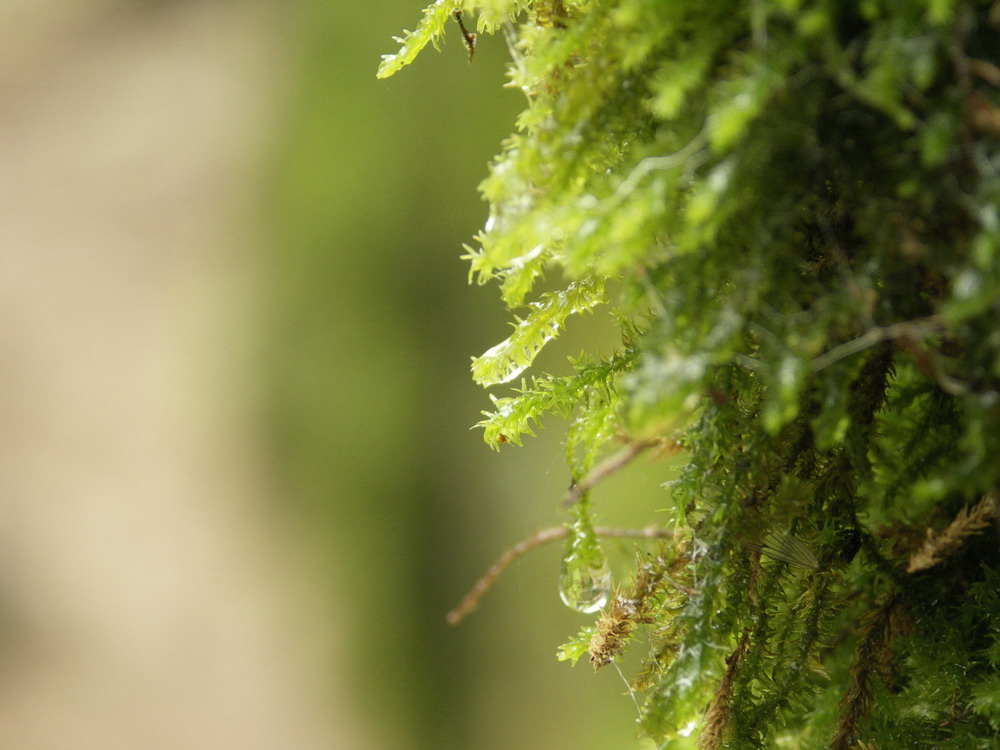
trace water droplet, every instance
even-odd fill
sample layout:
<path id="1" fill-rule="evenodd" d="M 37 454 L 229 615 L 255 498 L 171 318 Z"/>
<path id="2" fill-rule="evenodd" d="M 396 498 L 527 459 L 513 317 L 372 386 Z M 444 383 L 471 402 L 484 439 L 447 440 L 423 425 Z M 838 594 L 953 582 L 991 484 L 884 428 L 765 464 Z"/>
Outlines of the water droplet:
<path id="1" fill-rule="evenodd" d="M 610 596 L 612 580 L 609 567 L 585 512 L 582 512 L 572 526 L 561 567 L 559 582 L 559 591 L 562 601 L 572 609 L 585 613 L 593 613 L 604 607 Z"/>
<path id="2" fill-rule="evenodd" d="M 575 564 L 567 557 L 562 564 L 559 585 L 560 598 L 568 607 L 583 613 L 593 613 L 603 608 L 609 599 L 611 584 L 611 574 L 606 562 L 600 567 L 595 569 L 582 564 Z"/>

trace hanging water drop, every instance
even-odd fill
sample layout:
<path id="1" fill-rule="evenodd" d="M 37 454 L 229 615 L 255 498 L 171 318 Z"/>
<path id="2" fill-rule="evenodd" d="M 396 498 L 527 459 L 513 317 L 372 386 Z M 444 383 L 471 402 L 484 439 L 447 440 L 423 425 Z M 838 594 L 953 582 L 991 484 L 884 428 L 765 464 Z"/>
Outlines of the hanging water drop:
<path id="1" fill-rule="evenodd" d="M 562 601 L 572 609 L 585 613 L 593 613 L 604 607 L 610 596 L 612 580 L 610 570 L 592 527 L 585 513 L 581 513 L 572 526 L 561 567 L 559 583 L 559 591 Z"/>
<path id="2" fill-rule="evenodd" d="M 562 600 L 568 607 L 583 613 L 593 613 L 603 608 L 609 599 L 611 584 L 611 574 L 606 562 L 600 567 L 595 569 L 585 565 L 574 564 L 569 557 L 563 560 L 561 572 L 559 592 Z"/>

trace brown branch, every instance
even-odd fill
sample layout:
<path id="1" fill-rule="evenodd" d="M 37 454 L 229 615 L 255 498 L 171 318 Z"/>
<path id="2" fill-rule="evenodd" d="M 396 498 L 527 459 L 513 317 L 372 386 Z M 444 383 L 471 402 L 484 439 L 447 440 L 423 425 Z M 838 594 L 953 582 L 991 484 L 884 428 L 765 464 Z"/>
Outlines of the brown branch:
<path id="1" fill-rule="evenodd" d="M 981 531 L 989 525 L 990 519 L 996 515 L 996 499 L 992 493 L 986 495 L 974 507 L 965 506 L 945 529 L 937 533 L 928 529 L 927 538 L 922 547 L 910 557 L 907 572 L 912 574 L 934 567 L 956 551 L 968 537 Z"/>
<path id="2" fill-rule="evenodd" d="M 963 108 L 963 122 L 974 131 L 994 136 L 1000 134 L 1000 109 L 995 105 L 984 95 L 978 91 L 974 91 L 966 97 Z"/>
<path id="3" fill-rule="evenodd" d="M 900 630 L 896 596 L 891 596 L 866 614 L 862 620 L 863 636 L 855 652 L 854 660 L 850 668 L 851 682 L 840 704 L 841 712 L 831 744 L 831 750 L 857 750 L 860 725 L 870 711 L 874 696 L 872 677 L 877 677 L 885 681 L 890 679 L 892 671 L 890 643 Z"/>
<path id="4" fill-rule="evenodd" d="M 473 610 L 482 596 L 491 588 L 502 573 L 513 563 L 531 551 L 548 543 L 567 537 L 571 529 L 563 526 L 544 529 L 515 545 L 503 553 L 500 557 L 474 585 L 456 607 L 447 614 L 446 619 L 450 625 L 457 625 Z M 605 527 L 595 527 L 595 534 L 600 537 L 617 538 L 643 538 L 652 539 L 669 537 L 673 533 L 665 528 L 649 527 L 642 529 L 621 529 Z"/>
<path id="5" fill-rule="evenodd" d="M 455 10 L 453 14 L 460 27 L 468 52 L 469 65 L 472 64 L 476 47 L 477 38 L 476 34 L 468 31 L 464 24 L 463 17 L 463 12 L 460 10 Z"/>
<path id="6" fill-rule="evenodd" d="M 576 503 L 589 491 L 606 478 L 625 468 L 648 449 L 660 445 L 665 453 L 670 454 L 677 452 L 680 448 L 680 444 L 675 440 L 665 440 L 660 438 L 630 442 L 623 448 L 592 469 L 587 475 L 571 486 L 563 501 L 563 508 L 570 508 Z"/>
<path id="7" fill-rule="evenodd" d="M 613 595 L 610 602 L 603 610 L 597 622 L 595 632 L 588 645 L 591 660 L 595 671 L 610 663 L 623 652 L 636 626 L 652 624 L 654 620 L 653 613 L 664 605 L 657 595 L 663 585 L 668 585 L 689 596 L 693 596 L 698 592 L 668 577 L 667 571 L 690 559 L 685 555 L 679 555 L 671 560 L 662 555 L 646 562 L 640 553 L 638 557 L 636 575 L 628 588 Z"/>
<path id="8" fill-rule="evenodd" d="M 726 660 L 727 668 L 717 688 L 711 703 L 705 714 L 702 730 L 698 740 L 698 747 L 704 750 L 717 750 L 722 747 L 723 738 L 730 721 L 729 708 L 733 685 L 737 671 L 741 664 L 749 643 L 749 631 L 744 631 L 740 641 L 736 648 Z"/>
<path id="9" fill-rule="evenodd" d="M 676 581 L 670 577 L 664 574 L 662 580 L 676 590 L 689 596 L 696 596 L 699 592 L 695 589 Z"/>
<path id="10" fill-rule="evenodd" d="M 993 86 L 1000 87 L 1000 68 L 994 64 L 985 60 L 969 58 L 967 62 L 969 72 L 977 76 Z"/>

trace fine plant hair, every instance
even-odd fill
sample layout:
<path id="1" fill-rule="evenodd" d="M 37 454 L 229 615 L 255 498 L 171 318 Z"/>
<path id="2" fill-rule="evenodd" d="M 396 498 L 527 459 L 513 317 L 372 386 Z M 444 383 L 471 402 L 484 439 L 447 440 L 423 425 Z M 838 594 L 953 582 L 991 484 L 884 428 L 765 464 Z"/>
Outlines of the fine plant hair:
<path id="1" fill-rule="evenodd" d="M 483 230 L 464 248 L 472 282 L 495 285 L 512 314 L 511 334 L 472 359 L 474 381 L 494 390 L 479 427 L 491 449 L 517 450 L 543 425 L 564 424 L 567 494 L 552 499 L 553 512 L 571 515 L 567 528 L 517 545 L 501 562 L 560 537 L 587 560 L 576 590 L 597 591 L 604 569 L 591 509 L 606 503 L 601 482 L 643 457 L 680 467 L 665 487 L 658 533 L 638 534 L 636 571 L 583 603 L 607 602 L 557 654 L 570 662 L 587 656 L 596 670 L 631 650 L 645 654 L 629 688 L 640 701 L 639 732 L 661 748 L 988 748 L 1000 733 L 1000 241 L 1000 0 L 718 0 L 436 0 L 382 61 L 378 76 L 396 74 L 431 43 L 464 67 L 488 44 L 510 49 L 509 85 L 525 95 L 524 109 L 479 188 L 491 209 Z M 537 371 L 536 356 L 581 314 L 607 315 L 621 335 L 615 352 L 582 351 L 557 375 Z"/>

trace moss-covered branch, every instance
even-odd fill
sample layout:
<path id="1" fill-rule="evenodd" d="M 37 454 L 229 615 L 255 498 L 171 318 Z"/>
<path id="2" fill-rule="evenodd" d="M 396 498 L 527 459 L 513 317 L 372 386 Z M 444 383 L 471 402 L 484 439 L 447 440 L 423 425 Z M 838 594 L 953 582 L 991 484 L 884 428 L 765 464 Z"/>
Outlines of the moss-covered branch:
<path id="1" fill-rule="evenodd" d="M 473 361 L 476 380 L 492 387 L 532 371 L 539 348 L 557 337 L 572 312 L 607 311 L 623 335 L 619 351 L 578 356 L 570 376 L 535 373 L 511 393 L 492 396 L 494 408 L 480 425 L 490 447 L 519 446 L 545 418 L 564 418 L 574 535 L 564 567 L 586 551 L 588 586 L 603 578 L 602 558 L 589 516 L 590 480 L 624 468 L 646 447 L 668 443 L 682 455 L 686 468 L 667 488 L 663 521 L 681 550 L 638 565 L 635 576 L 587 599 L 608 604 L 598 620 L 563 648 L 565 659 L 589 653 L 597 666 L 615 658 L 645 630 L 651 649 L 634 687 L 645 694 L 640 727 L 663 748 L 718 747 L 987 747 L 1000 727 L 1000 598 L 992 591 L 1000 561 L 995 521 L 1000 465 L 1000 5 L 993 2 L 595 0 L 440 0 L 379 71 L 392 74 L 428 43 L 455 40 L 445 51 L 464 65 L 468 40 L 451 15 L 458 9 L 484 45 L 502 27 L 511 47 L 510 84 L 526 94 L 525 109 L 481 186 L 491 216 L 465 256 L 478 283 L 494 283 L 516 316 L 514 334 Z"/>

